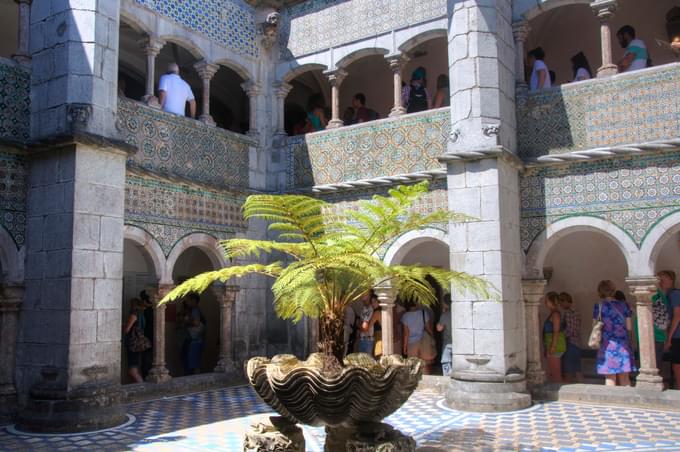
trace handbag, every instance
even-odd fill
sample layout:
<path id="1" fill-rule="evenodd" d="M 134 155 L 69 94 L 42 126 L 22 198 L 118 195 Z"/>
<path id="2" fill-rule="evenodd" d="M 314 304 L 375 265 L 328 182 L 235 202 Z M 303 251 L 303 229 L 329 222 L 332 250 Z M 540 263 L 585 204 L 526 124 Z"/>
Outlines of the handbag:
<path id="1" fill-rule="evenodd" d="M 437 354 L 436 345 L 435 341 L 433 337 L 425 328 L 426 321 L 424 311 L 421 311 L 422 313 L 424 325 L 424 333 L 421 339 L 419 349 L 418 357 L 425 361 L 430 361 L 435 359 Z"/>
<path id="2" fill-rule="evenodd" d="M 130 352 L 137 353 L 146 351 L 152 347 L 151 341 L 146 337 L 141 329 L 134 326 L 128 334 L 126 344 Z"/>
<path id="3" fill-rule="evenodd" d="M 598 318 L 593 327 L 590 334 L 588 341 L 588 346 L 593 349 L 599 349 L 601 344 L 602 338 L 602 331 L 604 324 L 601 319 L 602 315 L 602 303 L 599 303 L 599 307 Z"/>

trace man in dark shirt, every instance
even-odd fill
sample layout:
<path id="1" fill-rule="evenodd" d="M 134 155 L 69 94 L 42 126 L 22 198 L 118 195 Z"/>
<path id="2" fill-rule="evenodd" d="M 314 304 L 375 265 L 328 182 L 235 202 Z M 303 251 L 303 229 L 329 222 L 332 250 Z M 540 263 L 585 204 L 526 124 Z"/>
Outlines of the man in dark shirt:
<path id="1" fill-rule="evenodd" d="M 352 106 L 355 110 L 355 118 L 354 123 L 359 123 L 366 122 L 377 119 L 378 115 L 374 110 L 365 107 L 366 101 L 366 96 L 362 93 L 358 93 L 353 96 L 352 102 Z"/>

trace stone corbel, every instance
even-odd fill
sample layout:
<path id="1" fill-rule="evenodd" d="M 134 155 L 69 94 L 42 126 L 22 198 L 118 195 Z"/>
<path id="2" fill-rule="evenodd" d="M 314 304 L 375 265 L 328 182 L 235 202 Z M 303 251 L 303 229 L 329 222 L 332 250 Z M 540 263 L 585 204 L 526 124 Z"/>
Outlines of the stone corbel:
<path id="1" fill-rule="evenodd" d="M 277 41 L 278 35 L 278 25 L 280 18 L 280 14 L 277 12 L 273 12 L 266 16 L 265 22 L 261 24 L 261 32 L 262 36 L 261 43 L 264 49 L 270 49 L 274 46 Z"/>

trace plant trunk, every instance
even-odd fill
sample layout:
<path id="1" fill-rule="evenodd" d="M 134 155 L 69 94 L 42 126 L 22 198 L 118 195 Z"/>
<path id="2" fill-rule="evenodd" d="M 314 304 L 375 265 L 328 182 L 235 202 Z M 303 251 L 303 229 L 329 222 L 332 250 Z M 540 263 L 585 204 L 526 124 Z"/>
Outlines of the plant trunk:
<path id="1" fill-rule="evenodd" d="M 320 338 L 320 351 L 323 352 L 326 358 L 324 365 L 324 369 L 330 371 L 341 368 L 344 356 L 344 319 L 334 314 L 327 316 L 323 316 L 319 318 Z"/>

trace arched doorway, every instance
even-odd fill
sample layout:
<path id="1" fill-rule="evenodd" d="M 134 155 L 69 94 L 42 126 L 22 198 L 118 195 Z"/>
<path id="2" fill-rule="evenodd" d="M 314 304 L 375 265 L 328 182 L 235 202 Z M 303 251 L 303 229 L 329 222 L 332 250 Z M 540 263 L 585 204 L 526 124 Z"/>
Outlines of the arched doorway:
<path id="1" fill-rule="evenodd" d="M 250 129 L 249 118 L 249 99 L 241 85 L 246 81 L 235 71 L 227 66 L 221 65 L 219 70 L 215 74 L 211 82 L 210 95 L 210 114 L 218 127 L 238 133 L 245 133 Z"/>
<path id="2" fill-rule="evenodd" d="M 352 101 L 355 95 L 360 93 L 364 95 L 366 99 L 365 107 L 376 112 L 378 116 L 374 119 L 386 118 L 393 106 L 393 98 L 394 94 L 392 73 L 388 63 L 381 49 L 375 49 L 376 53 L 360 57 L 343 67 L 348 74 L 340 88 L 340 118 L 344 120 L 344 114 L 348 108 L 353 107 Z"/>
<path id="3" fill-rule="evenodd" d="M 407 84 L 411 81 L 412 74 L 416 68 L 421 67 L 425 68 L 427 74 L 426 87 L 434 100 L 437 89 L 438 78 L 443 75 L 448 82 L 449 69 L 448 64 L 448 45 L 445 31 L 442 30 L 434 32 L 430 35 L 418 35 L 408 42 L 418 43 L 414 45 L 405 44 L 403 47 L 409 59 L 402 72 L 402 80 Z M 439 107 L 433 105 L 433 109 Z M 444 105 L 448 105 L 447 101 Z"/>
<path id="4" fill-rule="evenodd" d="M 284 105 L 284 124 L 286 133 L 291 136 L 299 134 L 304 126 L 309 105 L 318 103 L 326 107 L 330 107 L 330 86 L 326 77 L 321 68 L 315 68 L 301 73 L 295 77 L 289 82 L 292 87 L 285 100 Z"/>

